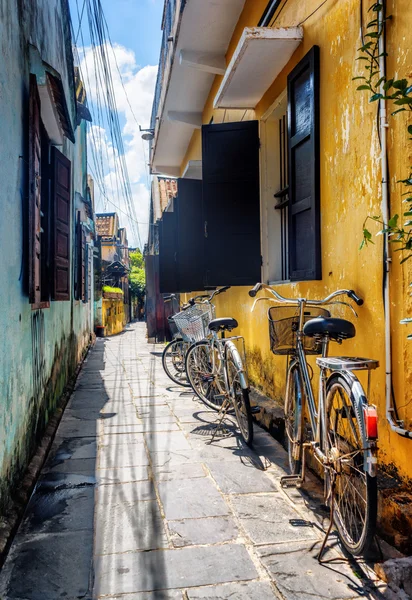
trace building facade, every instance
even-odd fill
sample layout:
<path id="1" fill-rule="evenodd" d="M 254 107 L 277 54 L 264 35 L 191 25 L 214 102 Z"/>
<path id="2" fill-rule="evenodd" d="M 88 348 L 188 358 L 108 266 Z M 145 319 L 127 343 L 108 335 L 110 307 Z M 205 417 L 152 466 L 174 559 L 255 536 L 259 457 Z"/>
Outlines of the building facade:
<path id="1" fill-rule="evenodd" d="M 3 217 L 0 223 L 0 240 L 4 258 L 0 267 L 0 319 L 2 334 L 2 348 L 0 364 L 0 396 L 2 400 L 0 415 L 0 511 L 4 514 L 50 418 L 58 405 L 65 387 L 89 345 L 93 328 L 93 307 L 92 286 L 87 284 L 93 275 L 93 210 L 87 183 L 86 160 L 86 140 L 87 122 L 90 118 L 80 80 L 73 63 L 68 2 L 64 0 L 0 0 L 0 34 L 2 53 L 0 65 L 1 146 L 0 170 L 3 184 L 0 193 L 0 204 Z"/>
<path id="2" fill-rule="evenodd" d="M 319 299 L 340 288 L 354 289 L 365 301 L 356 320 L 357 337 L 331 349 L 337 355 L 344 354 L 378 359 L 381 367 L 373 374 L 369 400 L 377 406 L 379 421 L 379 461 L 382 477 L 381 494 L 380 529 L 399 546 L 410 549 L 408 534 L 412 521 L 408 491 L 412 473 L 408 456 L 412 448 L 412 345 L 400 320 L 411 315 L 412 261 L 399 261 L 397 252 L 385 257 L 385 236 L 373 237 L 374 243 L 359 251 L 365 219 L 382 214 L 385 193 L 385 166 L 387 157 L 390 214 L 403 214 L 402 194 L 405 190 L 396 182 L 409 176 L 410 146 L 404 113 L 393 116 L 377 112 L 379 102 L 359 87 L 366 72 L 359 48 L 375 38 L 369 37 L 367 23 L 385 11 L 392 16 L 385 29 L 387 79 L 409 79 L 412 65 L 406 40 L 412 17 L 407 0 L 376 3 L 350 0 L 318 2 L 314 0 L 230 0 L 222 4 L 210 0 L 166 1 L 162 27 L 164 35 L 151 125 L 154 130 L 151 157 L 152 172 L 180 178 L 175 227 L 178 239 L 174 250 L 165 242 L 163 258 L 176 273 L 170 290 L 190 293 L 208 286 L 232 285 L 231 289 L 217 298 L 217 315 L 236 317 L 247 344 L 251 381 L 268 395 L 281 401 L 284 387 L 285 360 L 270 353 L 267 308 L 261 301 L 252 314 L 248 289 L 258 281 L 273 284 L 282 296 Z M 352 317 L 343 308 L 334 316 Z M 389 281 L 390 301 L 383 294 Z M 183 261 L 190 251 L 192 267 Z M 187 225 L 189 207 L 193 212 Z"/>

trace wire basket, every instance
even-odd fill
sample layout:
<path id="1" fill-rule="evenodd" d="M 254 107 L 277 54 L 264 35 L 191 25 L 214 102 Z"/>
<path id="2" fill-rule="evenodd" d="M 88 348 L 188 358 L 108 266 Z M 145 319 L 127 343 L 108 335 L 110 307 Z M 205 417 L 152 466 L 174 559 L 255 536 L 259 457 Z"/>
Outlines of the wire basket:
<path id="1" fill-rule="evenodd" d="M 170 332 L 173 338 L 174 337 L 179 333 L 178 327 L 174 321 L 174 317 L 172 316 L 167 317 Z"/>
<path id="2" fill-rule="evenodd" d="M 296 333 L 299 327 L 299 308 L 295 306 L 274 306 L 268 309 L 270 344 L 271 351 L 277 355 L 288 355 L 293 354 L 296 348 Z M 304 323 L 314 318 L 331 316 L 329 311 L 325 309 L 316 307 L 305 307 L 304 314 Z M 303 336 L 303 343 L 306 354 L 320 354 L 322 350 L 321 343 L 311 337 Z"/>
<path id="3" fill-rule="evenodd" d="M 205 339 L 209 333 L 208 326 L 211 320 L 214 318 L 215 310 L 213 306 L 209 304 L 197 304 L 181 312 L 172 317 L 176 325 L 181 336 L 183 337 L 184 341 L 192 343 Z"/>

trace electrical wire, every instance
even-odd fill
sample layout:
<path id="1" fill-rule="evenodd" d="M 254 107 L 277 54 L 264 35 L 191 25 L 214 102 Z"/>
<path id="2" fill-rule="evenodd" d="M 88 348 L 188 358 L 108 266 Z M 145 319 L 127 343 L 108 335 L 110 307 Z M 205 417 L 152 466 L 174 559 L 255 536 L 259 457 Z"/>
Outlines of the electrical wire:
<path id="1" fill-rule="evenodd" d="M 131 229 L 139 244 L 142 248 L 139 226 L 144 224 L 137 219 L 130 180 L 125 155 L 125 149 L 119 117 L 108 49 L 111 48 L 124 91 L 134 119 L 138 123 L 131 104 L 122 78 L 102 5 L 100 0 L 84 0 L 81 12 L 76 0 L 77 15 L 79 23 L 75 38 L 72 26 L 72 36 L 77 40 L 80 33 L 83 52 L 81 62 L 77 46 L 74 49 L 79 62 L 80 72 L 83 63 L 85 72 L 81 74 L 82 80 L 87 82 L 87 88 L 93 96 L 91 108 L 93 122 L 99 127 L 100 135 L 98 136 L 94 125 L 90 129 L 91 134 L 89 137 L 92 163 L 94 167 L 91 171 L 101 193 L 105 210 L 107 201 L 114 206 L 129 219 Z M 105 163 L 107 164 L 110 183 L 111 193 L 117 192 L 117 204 L 109 198 L 105 180 L 106 175 Z M 90 38 L 90 49 L 85 47 L 82 25 L 84 13 L 86 16 L 86 21 Z M 88 59 L 92 60 L 94 72 L 94 87 L 92 86 L 91 75 L 88 66 Z M 146 157 L 143 146 L 143 154 L 147 183 L 149 188 L 149 177 L 147 172 Z M 101 135 L 101 131 L 108 131 L 110 144 L 106 142 Z M 114 168 L 110 168 L 109 151 L 111 147 Z M 120 197 L 124 199 L 126 210 L 120 209 Z M 115 180 L 115 188 L 113 184 L 113 175 Z"/>

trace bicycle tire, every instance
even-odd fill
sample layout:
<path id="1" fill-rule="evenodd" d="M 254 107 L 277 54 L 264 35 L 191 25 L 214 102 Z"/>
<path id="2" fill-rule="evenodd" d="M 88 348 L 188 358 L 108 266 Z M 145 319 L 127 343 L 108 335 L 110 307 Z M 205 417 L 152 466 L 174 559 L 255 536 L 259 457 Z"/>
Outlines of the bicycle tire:
<path id="1" fill-rule="evenodd" d="M 213 364 L 210 359 L 211 345 L 206 341 L 200 341 L 191 345 L 186 355 L 185 362 L 185 368 L 188 379 L 195 393 L 204 404 L 214 410 L 219 411 L 224 401 L 224 388 L 219 382 L 219 375 L 213 372 Z"/>
<path id="2" fill-rule="evenodd" d="M 168 343 L 164 349 L 162 355 L 162 365 L 169 378 L 175 383 L 183 387 L 191 387 L 191 385 L 187 378 L 185 370 L 185 353 L 184 348 L 186 344 L 181 338 L 177 338 Z M 171 356 L 174 372 L 169 366 L 167 362 L 169 356 Z M 174 363 L 173 354 L 177 360 L 176 364 Z"/>
<path id="3" fill-rule="evenodd" d="M 242 387 L 239 377 L 237 362 L 233 356 L 231 348 L 227 346 L 226 350 L 227 354 L 226 356 L 228 376 L 232 401 L 234 409 L 240 432 L 245 443 L 251 448 L 253 444 L 253 420 L 249 396 L 249 390 Z"/>
<path id="4" fill-rule="evenodd" d="M 285 428 L 289 465 L 290 471 L 292 475 L 300 475 L 302 467 L 303 439 L 303 389 L 300 372 L 297 366 L 293 366 L 288 373 L 288 383 L 285 401 Z"/>
<path id="5" fill-rule="evenodd" d="M 373 541 L 376 527 L 377 509 L 377 479 L 364 470 L 365 460 L 365 451 L 362 433 L 365 429 L 363 407 L 366 403 L 365 396 L 357 378 L 353 374 L 333 373 L 328 380 L 326 388 L 326 417 L 325 448 L 326 453 L 333 458 L 345 457 L 337 461 L 337 470 L 333 510 L 335 523 L 341 541 L 346 550 L 354 556 L 367 553 Z M 328 489 L 330 487 L 330 476 L 325 474 Z"/>

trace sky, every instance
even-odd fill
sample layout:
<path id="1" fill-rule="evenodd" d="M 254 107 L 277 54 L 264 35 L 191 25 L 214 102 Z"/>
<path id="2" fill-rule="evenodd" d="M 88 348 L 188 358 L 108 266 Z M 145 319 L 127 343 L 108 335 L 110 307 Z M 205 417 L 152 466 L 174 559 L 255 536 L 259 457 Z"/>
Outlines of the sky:
<path id="1" fill-rule="evenodd" d="M 77 54 L 75 51 L 75 64 L 80 63 L 81 75 L 85 85 L 93 120 L 89 128 L 88 143 L 88 154 L 89 170 L 95 180 L 95 212 L 118 212 L 121 226 L 127 227 L 129 247 L 142 246 L 147 239 L 149 208 L 149 191 L 150 179 L 148 163 L 149 157 L 149 144 L 141 139 L 139 124 L 143 127 L 149 127 L 160 49 L 163 0 L 101 0 L 113 47 L 107 44 L 105 49 L 110 68 L 124 147 L 124 155 L 131 186 L 133 207 L 128 206 L 125 196 L 122 192 L 120 166 L 117 150 L 112 138 L 107 120 L 104 116 L 107 105 L 104 86 L 99 79 L 99 70 L 96 66 L 96 52 L 91 49 L 87 7 L 84 11 L 79 30 L 79 20 L 84 2 L 86 7 L 94 4 L 94 0 L 69 0 L 74 34 L 77 39 Z M 138 227 L 134 218 L 140 223 Z"/>

